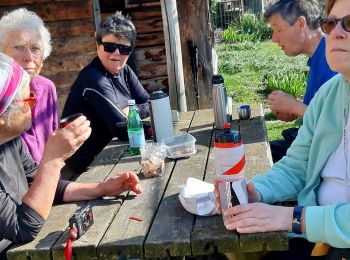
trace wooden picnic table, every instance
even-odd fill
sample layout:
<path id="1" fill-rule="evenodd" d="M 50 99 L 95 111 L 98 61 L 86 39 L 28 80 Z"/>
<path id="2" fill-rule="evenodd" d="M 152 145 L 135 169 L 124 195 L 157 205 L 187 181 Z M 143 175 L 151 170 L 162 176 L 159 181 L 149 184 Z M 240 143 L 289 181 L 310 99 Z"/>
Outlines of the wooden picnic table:
<path id="1" fill-rule="evenodd" d="M 180 119 L 175 125 L 176 132 L 188 132 L 196 138 L 196 145 L 197 153 L 188 158 L 175 160 L 167 159 L 165 173 L 160 177 L 146 179 L 139 174 L 143 191 L 142 195 L 124 194 L 116 198 L 107 198 L 84 202 L 54 206 L 41 231 L 33 242 L 13 247 L 7 254 L 9 259 L 64 259 L 63 250 L 69 235 L 68 226 L 68 221 L 78 207 L 87 203 L 91 204 L 94 216 L 94 223 L 87 233 L 73 243 L 73 253 L 74 259 L 121 259 L 121 255 L 127 258 L 162 258 L 207 255 L 230 252 L 258 252 L 264 250 L 286 250 L 288 247 L 287 232 L 271 232 L 246 235 L 226 230 L 223 224 L 221 216 L 201 217 L 193 215 L 184 210 L 178 198 L 180 188 L 189 176 L 212 183 L 215 176 L 212 139 L 214 131 L 213 126 L 213 113 L 211 109 L 180 113 Z M 243 121 L 233 120 L 232 128 L 240 130 L 245 147 L 247 160 L 246 167 L 248 177 L 253 177 L 257 172 L 263 173 L 270 167 L 272 162 L 261 105 L 255 105 L 252 110 L 252 119 Z M 140 171 L 140 156 L 130 156 L 127 150 L 129 143 L 113 140 L 99 155 L 88 170 L 76 179 L 81 182 L 103 181 L 119 171 L 128 170 Z M 130 220 L 131 216 L 140 218 L 144 221 Z"/>

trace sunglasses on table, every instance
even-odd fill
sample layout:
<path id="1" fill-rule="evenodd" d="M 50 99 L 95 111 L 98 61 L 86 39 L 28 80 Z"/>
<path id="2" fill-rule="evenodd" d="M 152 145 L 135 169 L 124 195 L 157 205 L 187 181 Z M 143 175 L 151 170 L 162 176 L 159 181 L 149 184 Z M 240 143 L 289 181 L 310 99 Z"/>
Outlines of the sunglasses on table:
<path id="1" fill-rule="evenodd" d="M 129 55 L 132 50 L 132 46 L 130 46 L 119 44 L 107 42 L 100 42 L 101 46 L 102 44 L 104 48 L 104 51 L 109 53 L 113 53 L 118 49 L 120 54 L 123 55 Z"/>
<path id="2" fill-rule="evenodd" d="M 343 29 L 347 32 L 350 32 L 350 15 L 348 15 L 346 16 L 338 19 L 336 18 L 327 18 L 321 19 L 320 23 L 321 29 L 325 34 L 330 34 L 332 30 L 336 27 L 339 21 L 341 22 L 341 25 Z"/>
<path id="3" fill-rule="evenodd" d="M 28 105 L 30 109 L 34 108 L 35 104 L 36 106 L 37 100 L 35 93 L 31 91 L 29 97 L 27 98 L 19 99 L 15 99 L 14 102 L 17 103 L 18 103 L 22 102 L 27 104 Z"/>

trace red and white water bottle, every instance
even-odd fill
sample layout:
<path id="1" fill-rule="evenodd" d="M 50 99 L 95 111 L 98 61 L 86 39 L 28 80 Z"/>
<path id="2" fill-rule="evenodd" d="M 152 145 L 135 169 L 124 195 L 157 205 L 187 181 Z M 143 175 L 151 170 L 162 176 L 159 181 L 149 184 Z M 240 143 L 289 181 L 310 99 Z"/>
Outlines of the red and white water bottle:
<path id="1" fill-rule="evenodd" d="M 224 130 L 215 133 L 214 154 L 215 158 L 216 176 L 219 185 L 218 186 L 220 194 L 221 207 L 223 212 L 228 208 L 240 204 L 244 204 L 248 203 L 246 186 L 247 184 L 247 180 L 245 172 L 245 162 L 246 164 L 244 146 L 239 132 L 230 129 L 230 123 L 224 123 Z M 223 216 L 224 222 L 227 218 Z"/>

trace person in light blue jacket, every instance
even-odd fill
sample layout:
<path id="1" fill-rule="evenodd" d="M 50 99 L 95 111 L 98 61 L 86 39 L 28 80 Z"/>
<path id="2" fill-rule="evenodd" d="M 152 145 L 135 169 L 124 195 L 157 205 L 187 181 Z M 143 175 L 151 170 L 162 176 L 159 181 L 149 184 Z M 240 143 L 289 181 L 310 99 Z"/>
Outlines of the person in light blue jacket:
<path id="1" fill-rule="evenodd" d="M 350 248 L 350 119 L 349 115 L 350 91 L 350 0 L 328 0 L 326 5 L 327 11 L 327 18 L 321 20 L 321 27 L 326 36 L 326 57 L 331 69 L 340 73 L 331 79 L 322 86 L 308 107 L 304 116 L 304 124 L 300 129 L 297 137 L 288 151 L 286 156 L 272 166 L 266 175 L 260 175 L 255 178 L 247 186 L 250 204 L 234 206 L 222 213 L 230 217 L 225 223 L 227 229 L 236 230 L 240 233 L 249 233 L 285 230 L 291 232 L 291 236 L 295 238 L 289 240 L 290 251 L 269 253 L 264 259 L 315 259 L 311 256 L 311 252 L 318 253 L 313 246 L 318 242 L 323 243 L 323 248 L 327 249 L 326 243 L 332 247 L 328 254 L 341 249 Z M 269 204 L 290 199 L 297 197 L 298 206 L 288 207 L 278 206 Z M 344 251 L 350 256 L 350 249 Z M 215 204 L 220 205 L 218 197 Z"/>

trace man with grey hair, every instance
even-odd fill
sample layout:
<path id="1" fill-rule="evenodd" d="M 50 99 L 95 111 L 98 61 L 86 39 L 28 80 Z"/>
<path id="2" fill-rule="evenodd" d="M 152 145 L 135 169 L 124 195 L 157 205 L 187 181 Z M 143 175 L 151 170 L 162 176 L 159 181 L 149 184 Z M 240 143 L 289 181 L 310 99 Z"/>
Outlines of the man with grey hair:
<path id="1" fill-rule="evenodd" d="M 299 101 L 294 97 L 282 91 L 278 90 L 273 91 L 268 97 L 268 104 L 272 112 L 276 114 L 277 118 L 284 121 L 292 121 L 298 118 L 302 118 L 307 107 L 321 85 L 336 74 L 328 66 L 325 55 L 325 39 L 319 25 L 319 21 L 321 17 L 321 12 L 319 3 L 315 0 L 280 0 L 267 6 L 264 15 L 264 19 L 270 24 L 272 31 L 272 41 L 278 44 L 287 56 L 291 56 L 306 55 L 309 59 L 307 65 L 310 67 L 307 84 L 303 102 Z M 294 128 L 281 132 L 285 139 L 270 142 L 271 151 L 274 163 L 278 161 L 285 155 L 287 150 L 296 137 L 298 129 Z"/>

